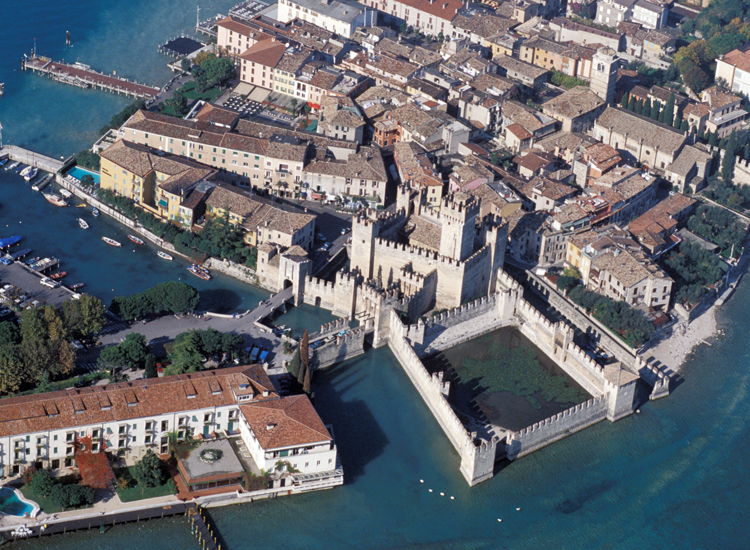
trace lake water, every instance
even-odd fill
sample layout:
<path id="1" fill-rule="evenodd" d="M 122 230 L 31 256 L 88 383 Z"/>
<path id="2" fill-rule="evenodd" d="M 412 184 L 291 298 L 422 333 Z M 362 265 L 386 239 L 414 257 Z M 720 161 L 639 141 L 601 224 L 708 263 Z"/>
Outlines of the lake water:
<path id="1" fill-rule="evenodd" d="M 684 381 L 670 397 L 642 406 L 641 413 L 612 424 L 605 421 L 509 465 L 491 480 L 469 489 L 458 471 L 458 457 L 388 349 L 381 349 L 318 374 L 315 385 L 316 405 L 325 421 L 333 425 L 348 484 L 330 491 L 210 511 L 228 549 L 424 550 L 535 549 L 746 549 L 750 490 L 749 423 L 750 287 L 744 284 L 720 314 L 727 337 L 699 350 L 684 366 Z M 155 47 L 194 23 L 196 1 L 112 0 L 107 2 L 39 0 L 3 3 L 4 28 L 0 36 L 0 82 L 6 82 L 6 96 L 0 99 L 0 122 L 5 128 L 4 139 L 57 157 L 70 155 L 90 145 L 98 129 L 129 100 L 98 92 L 77 90 L 19 71 L 21 54 L 30 50 L 36 36 L 39 53 L 84 63 L 159 86 L 170 76 Z M 60 256 L 71 277 L 88 283 L 87 290 L 104 297 L 141 290 L 160 281 L 188 277 L 183 265 L 158 261 L 153 250 L 99 248 L 101 234 L 123 238 L 123 230 L 102 216 L 87 236 L 74 225 L 76 209 L 56 209 L 0 170 L 0 220 L 7 231 L 28 236 L 23 245 Z M 56 537 L 15 543 L 14 547 L 28 549 L 198 549 L 182 518 Z M 259 291 L 219 277 L 209 285 L 191 277 L 204 296 L 230 310 L 257 302 Z M 226 12 L 232 1 L 214 0 L 212 9 Z M 64 47 L 65 30 L 71 30 L 74 46 Z"/>

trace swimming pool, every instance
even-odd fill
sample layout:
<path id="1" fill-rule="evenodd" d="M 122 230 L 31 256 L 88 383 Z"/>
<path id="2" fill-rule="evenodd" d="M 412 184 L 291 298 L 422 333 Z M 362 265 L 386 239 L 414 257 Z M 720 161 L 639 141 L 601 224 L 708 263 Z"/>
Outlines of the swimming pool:
<path id="1" fill-rule="evenodd" d="M 95 184 L 99 184 L 100 178 L 99 172 L 98 173 L 76 166 L 68 171 L 66 175 L 72 176 L 80 180 L 84 175 L 88 175 L 92 176 L 93 180 L 94 180 Z"/>
<path id="2" fill-rule="evenodd" d="M 39 506 L 23 497 L 19 490 L 8 487 L 0 487 L 0 513 L 22 517 L 35 517 L 39 511 Z"/>

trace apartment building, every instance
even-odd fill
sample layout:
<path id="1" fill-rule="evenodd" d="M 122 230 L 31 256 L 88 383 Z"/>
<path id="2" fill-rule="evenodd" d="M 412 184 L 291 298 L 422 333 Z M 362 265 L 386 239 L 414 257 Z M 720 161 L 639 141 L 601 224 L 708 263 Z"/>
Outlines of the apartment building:
<path id="1" fill-rule="evenodd" d="M 418 145 L 411 142 L 406 143 L 397 142 L 394 147 L 394 160 L 402 183 L 413 189 L 421 190 L 424 194 L 426 206 L 439 209 L 442 202 L 444 184 L 442 178 L 435 165 Z"/>
<path id="2" fill-rule="evenodd" d="M 409 26 L 427 35 L 437 36 L 441 34 L 446 37 L 455 37 L 454 20 L 463 6 L 463 2 L 459 0 L 364 0 L 362 3 L 381 12 L 390 18 L 405 22 Z"/>
<path id="3" fill-rule="evenodd" d="M 280 459 L 286 461 L 301 474 L 317 474 L 323 477 L 336 475 L 337 450 L 329 431 L 320 419 L 306 396 L 279 397 L 261 365 L 246 365 L 222 369 L 83 388 L 78 388 L 3 399 L 0 403 L 0 476 L 15 475 L 30 465 L 55 470 L 74 465 L 76 447 L 82 438 L 91 438 L 91 453 L 109 452 L 132 464 L 150 450 L 160 454 L 168 453 L 171 437 L 180 440 L 212 439 L 218 436 L 239 436 L 250 451 L 259 469 L 271 470 Z"/>
<path id="4" fill-rule="evenodd" d="M 717 82 L 721 79 L 725 82 L 729 90 L 736 93 L 739 93 L 745 97 L 750 97 L 750 42 L 721 56 L 716 61 L 715 78 Z"/>
<path id="5" fill-rule="evenodd" d="M 239 56 L 240 62 L 240 80 L 249 84 L 270 90 L 274 90 L 275 73 L 275 69 L 287 49 L 286 45 L 282 42 L 278 41 L 274 38 L 260 40 L 254 44 Z"/>
<path id="6" fill-rule="evenodd" d="M 364 5 L 352 0 L 279 0 L 277 7 L 277 17 L 280 22 L 287 22 L 297 19 L 309 22 L 349 39 L 359 27 L 377 26 L 377 12 L 373 10 L 368 10 Z"/>
<path id="7" fill-rule="evenodd" d="M 360 198 L 367 201 L 374 207 L 383 206 L 385 197 L 388 178 L 381 151 L 376 147 L 361 147 L 359 152 L 350 155 L 344 160 L 340 160 L 328 158 L 314 160 L 305 167 L 302 175 L 305 189 L 312 193 L 325 194 L 330 197 L 343 196 Z"/>

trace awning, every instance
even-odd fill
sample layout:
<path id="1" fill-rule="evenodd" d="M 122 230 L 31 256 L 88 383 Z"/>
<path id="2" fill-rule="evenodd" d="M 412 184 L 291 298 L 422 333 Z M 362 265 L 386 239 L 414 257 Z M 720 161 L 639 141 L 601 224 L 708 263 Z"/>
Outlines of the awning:
<path id="1" fill-rule="evenodd" d="M 320 108 L 321 108 L 319 104 L 311 103 L 313 102 L 309 102 L 307 103 L 310 108 L 316 110 L 320 110 Z"/>
<path id="2" fill-rule="evenodd" d="M 168 201 L 164 199 L 160 199 L 157 204 L 162 207 L 164 208 L 168 208 Z"/>

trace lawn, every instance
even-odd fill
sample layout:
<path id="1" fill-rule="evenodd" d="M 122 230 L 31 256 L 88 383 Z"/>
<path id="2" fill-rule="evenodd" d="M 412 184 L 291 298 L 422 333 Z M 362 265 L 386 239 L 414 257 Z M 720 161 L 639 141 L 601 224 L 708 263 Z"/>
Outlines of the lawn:
<path id="1" fill-rule="evenodd" d="M 201 93 L 200 93 L 195 90 L 195 81 L 190 81 L 181 88 L 186 98 L 190 100 L 201 99 L 211 102 L 221 95 L 223 91 L 219 87 L 215 87 L 208 89 Z"/>
<path id="2" fill-rule="evenodd" d="M 155 487 L 147 488 L 142 491 L 137 485 L 134 475 L 135 466 L 115 469 L 115 474 L 118 479 L 125 479 L 128 483 L 128 487 L 123 489 L 118 489 L 117 492 L 122 502 L 128 502 L 159 497 L 176 494 L 177 490 L 171 477 L 164 485 Z"/>

